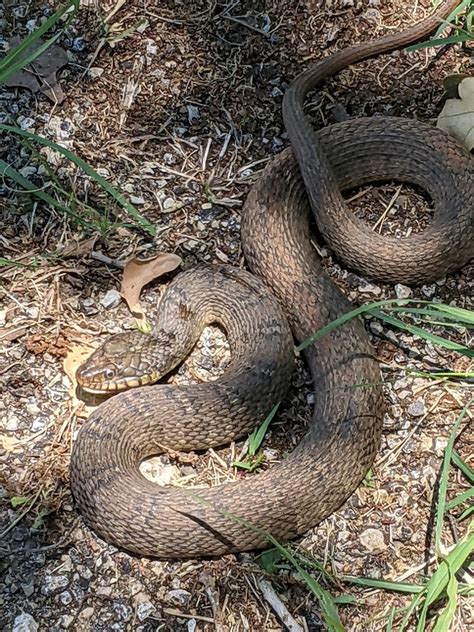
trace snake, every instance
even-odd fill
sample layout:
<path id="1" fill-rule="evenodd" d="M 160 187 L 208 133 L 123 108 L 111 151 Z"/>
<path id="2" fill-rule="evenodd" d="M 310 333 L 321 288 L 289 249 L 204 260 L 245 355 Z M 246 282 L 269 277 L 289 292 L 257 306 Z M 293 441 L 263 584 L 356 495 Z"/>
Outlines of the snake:
<path id="1" fill-rule="evenodd" d="M 315 63 L 293 80 L 283 98 L 283 117 L 291 146 L 272 158 L 249 191 L 241 216 L 242 249 L 250 272 L 223 264 L 186 270 L 175 277 L 162 296 L 152 334 L 129 332 L 112 336 L 77 371 L 77 380 L 84 390 L 114 394 L 98 406 L 79 430 L 71 451 L 70 482 L 73 496 L 87 525 L 104 540 L 139 555 L 160 558 L 197 558 L 265 548 L 271 537 L 283 542 L 302 535 L 340 508 L 360 484 L 374 460 L 380 446 L 385 408 L 380 368 L 362 320 L 354 317 L 338 327 L 326 327 L 354 307 L 324 269 L 311 238 L 312 224 L 342 263 L 364 276 L 392 283 L 425 283 L 458 269 L 473 257 L 473 172 L 471 154 L 444 132 L 421 122 L 389 117 L 357 118 L 314 130 L 303 108 L 307 93 L 350 64 L 403 47 L 428 36 L 457 5 L 457 1 L 443 1 L 434 14 L 405 31 L 343 49 Z M 226 484 L 195 488 L 155 484 L 139 471 L 142 461 L 152 455 L 221 446 L 247 435 L 286 398 L 294 365 L 294 340 L 304 345 L 304 357 L 311 374 L 315 400 L 313 414 L 298 445 L 279 462 Z M 376 181 L 398 181 L 421 187 L 433 202 L 433 219 L 423 231 L 400 239 L 375 233 L 349 210 L 342 194 L 361 185 Z M 221 325 L 229 340 L 231 361 L 220 378 L 200 384 L 155 383 L 185 359 L 207 324 Z"/>

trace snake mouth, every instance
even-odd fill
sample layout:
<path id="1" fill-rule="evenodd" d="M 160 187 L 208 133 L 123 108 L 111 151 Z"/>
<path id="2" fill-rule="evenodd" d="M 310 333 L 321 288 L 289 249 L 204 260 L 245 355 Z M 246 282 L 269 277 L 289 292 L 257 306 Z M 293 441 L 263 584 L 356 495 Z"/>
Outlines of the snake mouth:
<path id="1" fill-rule="evenodd" d="M 108 381 L 102 381 L 97 383 L 82 381 L 77 381 L 82 390 L 88 393 L 99 395 L 115 393 L 151 384 L 157 381 L 160 377 L 158 373 L 153 372 L 149 374 L 145 374 L 141 376 L 126 377 Z"/>

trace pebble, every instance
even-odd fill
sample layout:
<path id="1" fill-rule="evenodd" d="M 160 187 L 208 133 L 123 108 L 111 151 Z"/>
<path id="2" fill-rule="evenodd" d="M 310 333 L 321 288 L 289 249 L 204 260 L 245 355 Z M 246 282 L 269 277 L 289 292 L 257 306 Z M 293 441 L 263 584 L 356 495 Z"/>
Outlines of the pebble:
<path id="1" fill-rule="evenodd" d="M 149 617 L 152 613 L 156 611 L 155 606 L 151 602 L 149 596 L 144 593 L 138 593 L 135 598 L 136 604 L 137 604 L 136 609 L 137 616 L 140 621 L 143 621 Z"/>
<path id="2" fill-rule="evenodd" d="M 119 292 L 114 289 L 110 289 L 112 290 L 107 291 L 105 295 L 101 298 L 100 303 L 104 309 L 111 309 L 117 307 L 121 302 L 122 298 Z"/>
<path id="3" fill-rule="evenodd" d="M 166 601 L 172 601 L 183 605 L 187 604 L 191 596 L 191 593 L 183 589 L 177 589 L 175 590 L 171 590 L 166 593 L 165 598 Z"/>
<path id="4" fill-rule="evenodd" d="M 362 532 L 360 536 L 360 540 L 362 544 L 368 551 L 376 553 L 383 551 L 387 548 L 382 531 L 374 528 L 369 528 Z"/>
<path id="5" fill-rule="evenodd" d="M 49 575 L 45 577 L 45 580 L 41 588 L 41 593 L 46 596 L 51 596 L 60 593 L 63 589 L 69 585 L 69 580 L 68 576 L 64 575 Z"/>
<path id="6" fill-rule="evenodd" d="M 361 293 L 365 293 L 372 294 L 376 296 L 380 296 L 382 292 L 381 288 L 371 283 L 368 282 L 364 282 L 359 285 L 358 289 Z"/>
<path id="7" fill-rule="evenodd" d="M 200 115 L 199 108 L 195 106 L 191 105 L 189 105 L 185 107 L 187 107 L 188 119 L 189 123 L 192 124 L 196 121 L 200 119 Z"/>
<path id="8" fill-rule="evenodd" d="M 93 607 L 86 607 L 79 613 L 79 617 L 84 620 L 85 619 L 89 619 L 93 616 L 95 611 Z"/>
<path id="9" fill-rule="evenodd" d="M 396 295 L 398 299 L 404 299 L 409 297 L 413 294 L 411 288 L 402 284 L 396 284 L 394 288 L 395 290 Z"/>
<path id="10" fill-rule="evenodd" d="M 167 197 L 163 202 L 163 209 L 167 210 L 173 208 L 175 205 L 175 201 L 173 198 L 169 197 Z"/>
<path id="11" fill-rule="evenodd" d="M 104 72 L 104 68 L 98 67 L 92 67 L 88 70 L 87 74 L 90 79 L 96 79 L 100 77 Z"/>
<path id="12" fill-rule="evenodd" d="M 141 196 L 131 195 L 130 198 L 131 203 L 134 204 L 138 205 L 142 205 L 145 203 L 145 199 Z"/>
<path id="13" fill-rule="evenodd" d="M 426 407 L 423 399 L 419 398 L 418 399 L 408 406 L 407 411 L 411 416 L 415 417 L 419 417 L 424 415 L 426 411 Z"/>
<path id="14" fill-rule="evenodd" d="M 15 618 L 13 625 L 12 632 L 36 632 L 40 628 L 34 618 L 30 614 L 26 613 L 22 613 Z"/>
<path id="15" fill-rule="evenodd" d="M 423 285 L 421 286 L 421 290 L 422 294 L 428 298 L 432 298 L 436 292 L 436 288 L 437 289 L 435 284 L 432 284 L 428 285 Z"/>
<path id="16" fill-rule="evenodd" d="M 376 335 L 382 335 L 384 330 L 383 331 L 383 327 L 381 324 L 378 320 L 372 320 L 369 325 L 371 332 Z"/>
<path id="17" fill-rule="evenodd" d="M 38 416 L 33 420 L 30 428 L 32 432 L 38 432 L 44 429 L 48 420 L 47 421 L 47 417 L 43 416 Z"/>

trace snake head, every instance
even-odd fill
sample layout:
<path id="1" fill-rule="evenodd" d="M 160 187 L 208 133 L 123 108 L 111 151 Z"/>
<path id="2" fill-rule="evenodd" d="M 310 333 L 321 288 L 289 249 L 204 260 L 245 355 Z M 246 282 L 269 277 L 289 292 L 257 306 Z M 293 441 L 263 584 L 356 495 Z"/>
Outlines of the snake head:
<path id="1" fill-rule="evenodd" d="M 76 371 L 76 378 L 78 383 L 84 391 L 97 394 L 116 392 L 152 383 L 160 379 L 161 375 L 154 367 L 152 354 L 146 351 L 149 346 L 150 336 L 141 332 L 135 331 L 113 335 L 105 341 Z"/>

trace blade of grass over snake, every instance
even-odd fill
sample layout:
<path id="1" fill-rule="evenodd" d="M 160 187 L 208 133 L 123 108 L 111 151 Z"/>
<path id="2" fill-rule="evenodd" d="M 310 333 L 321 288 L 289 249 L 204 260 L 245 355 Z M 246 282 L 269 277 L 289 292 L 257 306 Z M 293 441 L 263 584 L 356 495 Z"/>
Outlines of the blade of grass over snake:
<path id="1" fill-rule="evenodd" d="M 122 194 L 111 185 L 91 167 L 83 160 L 65 148 L 50 140 L 30 133 L 15 127 L 3 124 L 0 124 L 0 130 L 8 133 L 12 133 L 36 142 L 55 150 L 70 160 L 101 186 L 106 192 L 114 198 L 139 225 L 144 230 L 152 236 L 156 235 L 156 230 L 154 226 L 139 213 Z"/>
<path id="2" fill-rule="evenodd" d="M 269 426 L 277 411 L 279 407 L 281 402 L 278 402 L 272 409 L 263 422 L 260 426 L 253 431 L 249 438 L 249 448 L 248 452 L 249 456 L 254 456 L 260 447 L 262 443 Z"/>
<path id="3" fill-rule="evenodd" d="M 451 461 L 454 444 L 461 422 L 474 401 L 474 396 L 465 405 L 453 425 L 445 450 L 440 474 L 438 498 L 437 503 L 435 519 L 435 551 L 438 557 L 441 557 L 441 539 L 444 515 L 446 510 L 446 498 L 448 483 L 449 466 Z"/>
<path id="4" fill-rule="evenodd" d="M 429 340 L 434 343 L 452 349 L 469 356 L 474 356 L 474 351 L 471 350 L 464 346 L 426 331 L 413 325 L 408 324 L 398 319 L 393 318 L 381 312 L 378 308 L 383 307 L 400 311 L 404 311 L 402 306 L 412 303 L 425 305 L 429 305 L 439 317 L 439 312 L 445 313 L 456 319 L 468 324 L 474 323 L 474 313 L 470 311 L 441 304 L 434 304 L 428 301 L 422 301 L 407 299 L 390 299 L 370 303 L 351 310 L 342 316 L 329 323 L 324 327 L 311 335 L 296 347 L 296 352 L 299 353 L 316 342 L 325 335 L 336 328 L 341 326 L 352 319 L 365 313 L 371 314 L 399 328 Z"/>
<path id="5" fill-rule="evenodd" d="M 183 488 L 183 492 L 190 496 L 195 501 L 207 506 L 210 506 L 224 516 L 230 519 L 265 538 L 299 573 L 311 591 L 317 598 L 321 608 L 321 612 L 323 620 L 330 632 L 347 632 L 339 617 L 336 604 L 328 591 L 327 591 L 306 572 L 292 553 L 269 533 L 246 520 L 228 511 L 209 502 L 201 496 L 187 489 Z"/>
<path id="6" fill-rule="evenodd" d="M 47 50 L 62 35 L 73 19 L 79 7 L 79 0 L 70 0 L 47 19 L 40 27 L 30 34 L 14 49 L 9 52 L 0 62 L 0 84 L 4 83 L 7 79 L 32 62 Z M 71 12 L 68 18 L 62 27 L 58 32 L 37 48 L 29 53 L 25 54 L 28 49 L 40 39 L 42 35 L 52 28 L 67 12 Z"/>
<path id="7" fill-rule="evenodd" d="M 386 300 L 374 302 L 354 309 L 348 312 L 342 316 L 334 320 L 307 338 L 296 347 L 296 351 L 300 352 L 313 344 L 318 340 L 331 331 L 344 324 L 354 318 L 362 314 L 369 312 L 375 308 L 391 305 L 401 305 L 409 303 L 409 299 L 392 299 L 390 300 Z"/>

